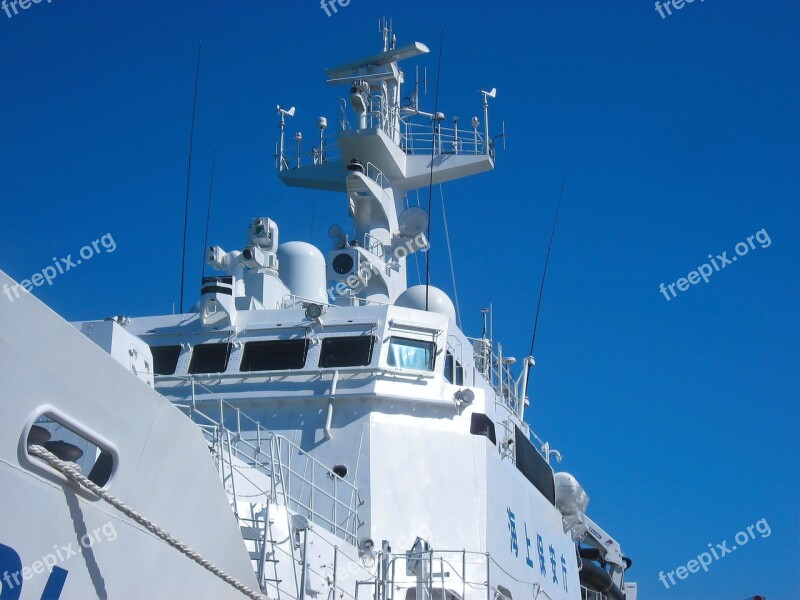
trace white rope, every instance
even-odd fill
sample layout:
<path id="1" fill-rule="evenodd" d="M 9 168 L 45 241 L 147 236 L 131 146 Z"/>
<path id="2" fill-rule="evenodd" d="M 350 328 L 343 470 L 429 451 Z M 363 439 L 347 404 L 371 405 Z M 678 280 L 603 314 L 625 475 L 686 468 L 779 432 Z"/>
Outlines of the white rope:
<path id="1" fill-rule="evenodd" d="M 444 230 L 448 252 L 452 280 L 453 284 L 454 296 L 457 320 L 457 324 L 461 329 L 461 323 L 460 310 L 457 290 L 456 281 L 453 258 L 445 209 L 445 204 L 443 194 L 442 185 L 439 183 Z"/>
<path id="2" fill-rule="evenodd" d="M 38 445 L 29 445 L 27 449 L 30 454 L 38 457 L 72 481 L 87 489 L 142 526 L 159 538 L 201 566 L 253 600 L 265 600 L 266 597 L 236 579 L 181 542 L 104 490 L 82 474 L 77 464 L 61 460 L 43 447 Z"/>

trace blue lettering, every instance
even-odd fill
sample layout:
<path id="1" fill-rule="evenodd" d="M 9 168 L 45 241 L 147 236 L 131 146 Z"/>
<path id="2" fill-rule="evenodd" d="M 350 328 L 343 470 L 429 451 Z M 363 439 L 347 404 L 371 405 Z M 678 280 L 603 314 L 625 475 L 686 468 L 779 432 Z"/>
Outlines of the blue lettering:
<path id="1" fill-rule="evenodd" d="M 539 562 L 540 572 L 541 576 L 546 576 L 546 563 L 545 559 L 543 543 L 543 539 L 541 535 L 537 534 L 537 546 Z"/>
<path id="2" fill-rule="evenodd" d="M 60 598 L 68 573 L 68 571 L 56 566 L 51 572 L 40 600 L 57 600 Z"/>
<path id="3" fill-rule="evenodd" d="M 7 546 L 0 544 L 0 572 L 2 572 L 3 584 L 0 594 L 0 600 L 18 600 L 21 594 L 22 582 L 21 575 L 22 565 L 20 557 L 16 551 Z"/>
<path id="4" fill-rule="evenodd" d="M 562 575 L 563 585 L 564 592 L 568 592 L 567 575 L 567 567 L 565 559 L 562 553 L 561 558 Z"/>
<path id="5" fill-rule="evenodd" d="M 0 600 L 18 600 L 21 595 L 23 583 L 21 558 L 15 550 L 0 543 L 0 576 L 1 580 L 0 585 Z M 42 594 L 39 600 L 59 600 L 68 574 L 67 570 L 54 566 L 49 576 Z"/>
<path id="6" fill-rule="evenodd" d="M 531 541 L 527 533 L 527 525 L 524 521 L 525 536 L 526 544 L 526 563 L 528 567 L 533 567 L 533 562 L 530 557 L 530 553 Z"/>
<path id="7" fill-rule="evenodd" d="M 556 573 L 556 568 L 555 549 L 551 544 L 549 547 L 550 560 L 552 569 L 552 579 L 553 583 L 558 584 L 558 581 Z"/>
<path id="8" fill-rule="evenodd" d="M 515 516 L 513 512 L 511 512 L 510 508 L 507 508 L 508 518 L 509 520 L 508 525 L 511 538 L 511 551 L 517 556 L 519 555 L 518 546 L 518 541 L 516 529 Z"/>

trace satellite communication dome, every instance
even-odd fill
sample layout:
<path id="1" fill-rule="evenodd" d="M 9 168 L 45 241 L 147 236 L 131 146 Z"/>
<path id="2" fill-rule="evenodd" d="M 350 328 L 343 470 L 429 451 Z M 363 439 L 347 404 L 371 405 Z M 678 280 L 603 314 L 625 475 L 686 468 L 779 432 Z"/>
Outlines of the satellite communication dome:
<path id="1" fill-rule="evenodd" d="M 324 304 L 328 302 L 326 287 L 326 273 L 325 260 L 321 252 L 313 245 L 298 241 L 292 241 L 281 244 L 278 248 L 277 253 L 280 266 L 280 277 L 292 294 L 306 300 Z"/>
<path id="2" fill-rule="evenodd" d="M 400 214 L 398 219 L 399 227 L 402 234 L 408 237 L 415 237 L 427 230 L 429 219 L 426 211 L 419 207 L 410 207 Z"/>
<path id="3" fill-rule="evenodd" d="M 456 317 L 455 307 L 447 294 L 438 288 L 432 286 L 418 285 L 407 289 L 399 296 L 395 302 L 396 307 L 397 306 L 421 310 L 426 310 L 426 286 L 427 288 L 427 311 L 443 314 L 448 316 L 455 321 Z"/>

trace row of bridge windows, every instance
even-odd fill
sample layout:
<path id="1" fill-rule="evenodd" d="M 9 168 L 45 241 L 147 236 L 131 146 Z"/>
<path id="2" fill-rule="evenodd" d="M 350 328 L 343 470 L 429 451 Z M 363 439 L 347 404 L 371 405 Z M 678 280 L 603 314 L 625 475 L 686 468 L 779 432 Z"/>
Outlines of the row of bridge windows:
<path id="1" fill-rule="evenodd" d="M 239 372 L 281 371 L 305 368 L 311 340 L 304 339 L 254 341 L 245 343 L 239 367 Z M 322 339 L 317 368 L 334 368 L 366 366 L 372 363 L 376 338 L 372 336 L 349 336 L 345 337 L 327 337 Z M 432 372 L 435 366 L 436 346 L 434 342 L 395 337 L 389 339 L 387 363 L 390 367 L 417 371 Z M 193 347 L 188 369 L 189 374 L 221 373 L 228 370 L 232 349 L 230 342 L 200 344 Z M 154 363 L 154 372 L 158 375 L 171 375 L 175 373 L 182 350 L 181 345 L 151 346 Z M 463 382 L 463 369 L 448 351 L 445 368 L 449 380 Z"/>

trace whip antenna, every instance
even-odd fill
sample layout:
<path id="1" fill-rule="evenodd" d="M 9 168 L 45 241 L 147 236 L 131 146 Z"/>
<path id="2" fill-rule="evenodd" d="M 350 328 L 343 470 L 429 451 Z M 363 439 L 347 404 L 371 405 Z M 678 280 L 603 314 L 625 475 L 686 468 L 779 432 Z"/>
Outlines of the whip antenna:
<path id="1" fill-rule="evenodd" d="M 214 149 L 212 157 L 212 162 L 210 180 L 207 208 L 206 222 L 203 249 L 203 253 L 202 276 L 205 277 L 206 258 L 206 254 L 208 246 L 208 238 L 210 219 L 212 204 L 212 197 L 214 177 L 215 167 L 215 158 L 216 154 Z"/>
<path id="2" fill-rule="evenodd" d="M 567 174 L 565 170 L 565 172 L 563 180 L 551 231 L 540 287 L 539 291 L 532 336 L 529 356 L 533 356 L 534 346 L 544 288 L 545 280 L 551 252 L 554 235 L 564 191 Z"/>
<path id="3" fill-rule="evenodd" d="M 188 160 L 186 189 L 183 236 L 181 269 L 180 296 L 179 310 L 181 315 L 183 312 L 184 288 L 186 256 L 186 244 L 188 224 L 189 196 L 193 141 L 195 121 L 197 96 L 198 89 L 202 44 L 202 40 L 199 44 L 196 71 L 192 116 L 190 134 L 190 139 Z"/>
<path id="4" fill-rule="evenodd" d="M 436 119 L 438 112 L 439 86 L 441 70 L 442 51 L 444 30 L 444 26 L 441 27 L 437 72 L 435 96 L 433 125 L 434 129 L 432 133 L 431 160 L 429 184 L 428 214 L 429 218 L 427 232 L 428 243 L 430 247 L 430 233 L 431 227 L 430 222 L 430 218 L 432 206 L 432 190 L 434 163 L 434 157 L 436 142 L 435 130 L 439 123 Z M 426 281 L 425 304 L 425 309 L 427 312 L 429 301 L 430 273 L 430 260 L 431 250 L 426 253 Z"/>

